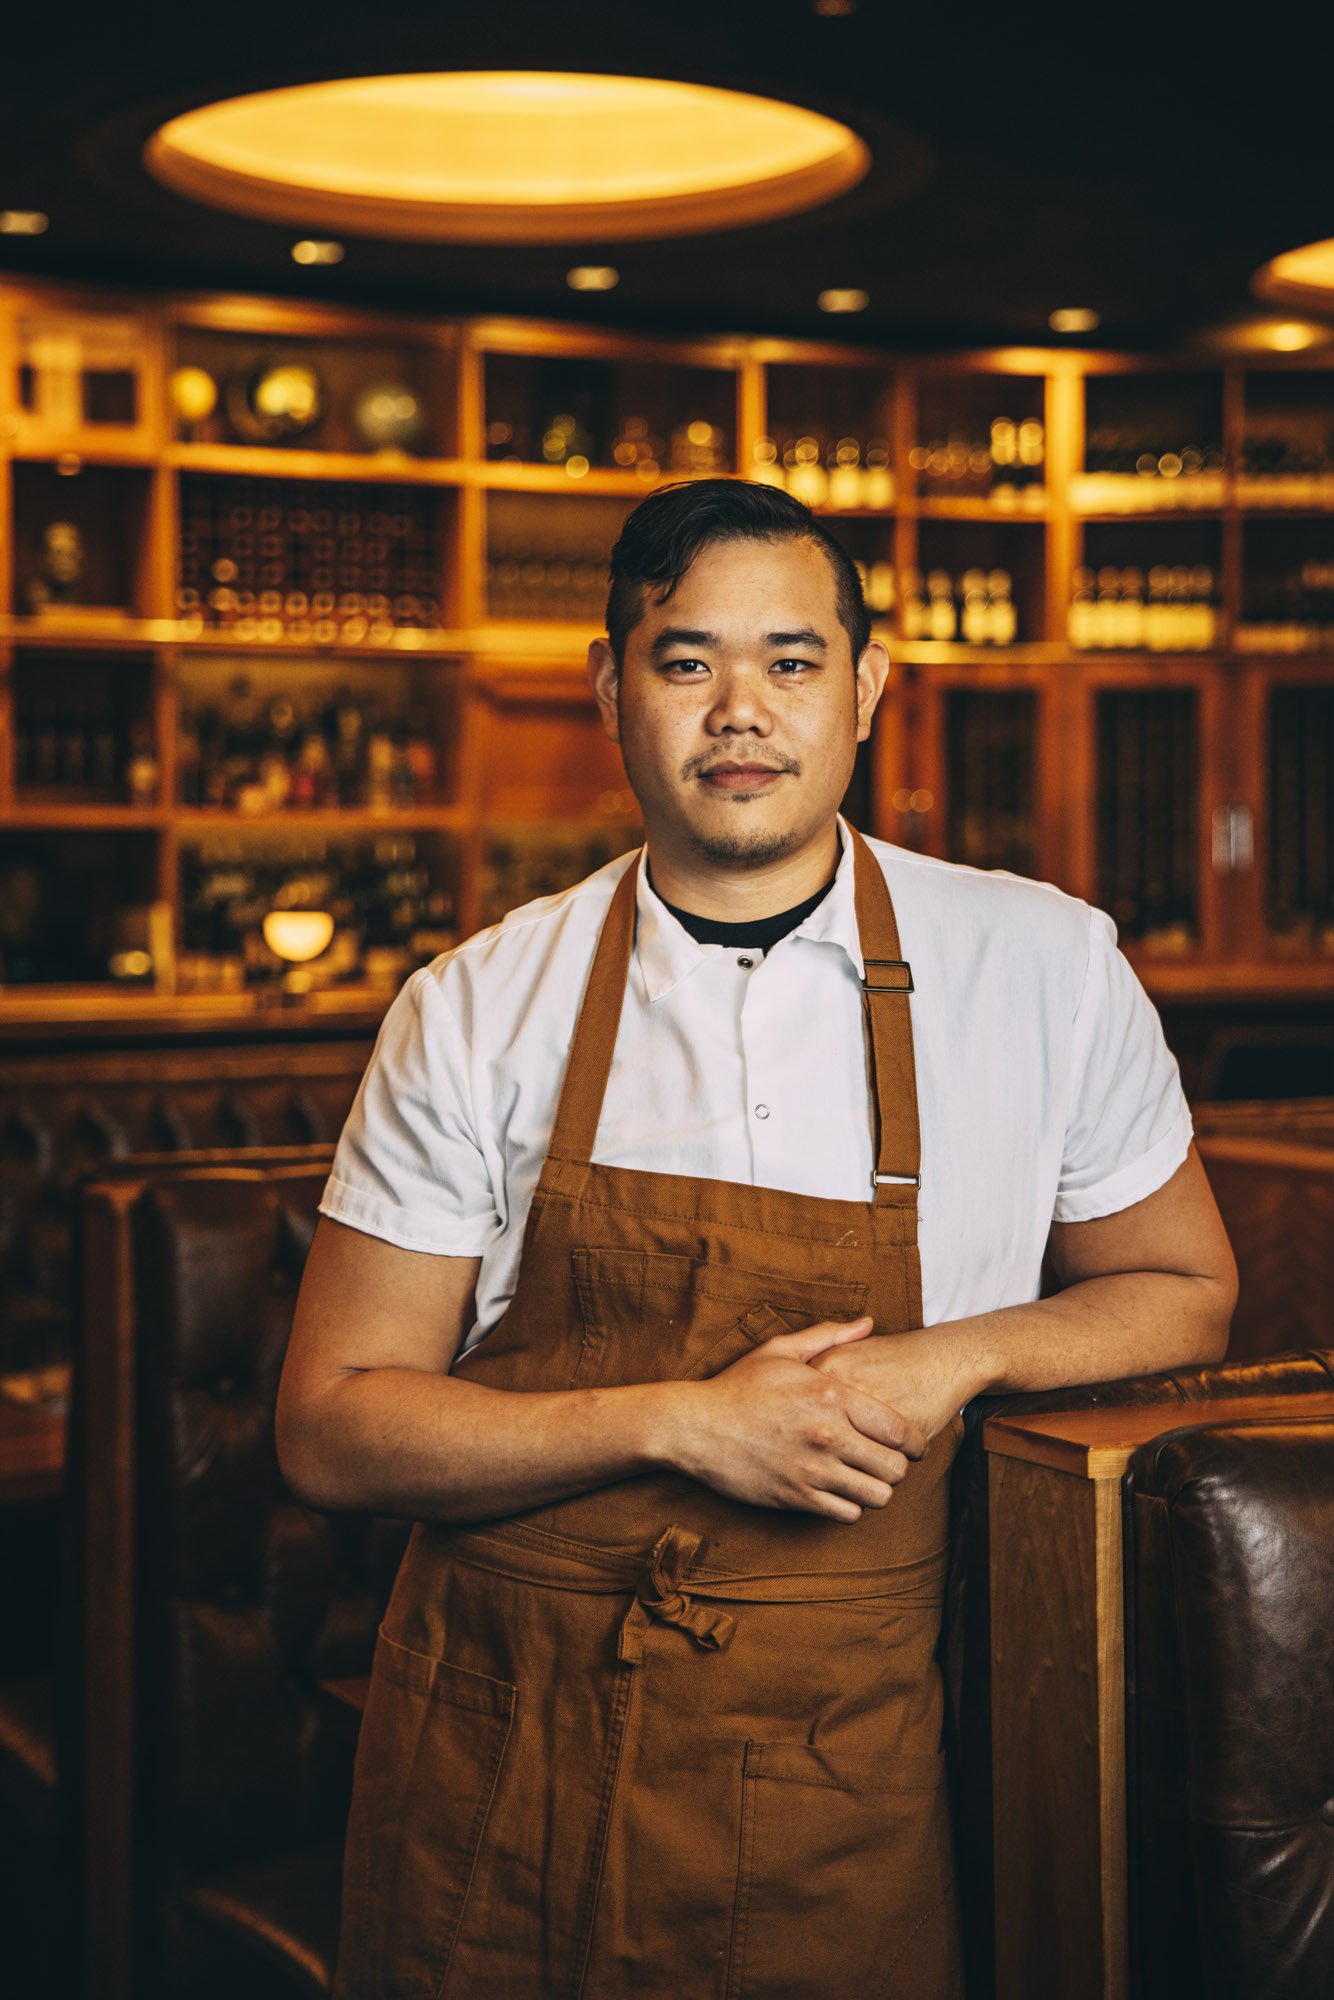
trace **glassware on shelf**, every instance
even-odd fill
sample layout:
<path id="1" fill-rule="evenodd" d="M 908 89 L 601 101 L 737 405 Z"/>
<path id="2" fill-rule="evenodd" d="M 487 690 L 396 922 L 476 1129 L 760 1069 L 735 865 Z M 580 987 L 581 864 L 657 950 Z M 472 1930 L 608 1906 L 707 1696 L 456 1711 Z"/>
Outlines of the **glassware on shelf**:
<path id="1" fill-rule="evenodd" d="M 915 566 L 904 570 L 902 582 L 902 636 L 910 642 L 929 641 L 944 643 L 959 641 L 970 646 L 1004 648 L 1016 644 L 1019 634 L 1011 573 L 1001 568 L 986 570 L 974 565 L 957 577 L 941 567 L 934 568 L 925 575 Z"/>
<path id="2" fill-rule="evenodd" d="M 1221 444 L 1145 437 L 1142 431 L 1101 426 L 1088 433 L 1084 472 L 1071 479 L 1070 503 L 1080 513 L 1136 513 L 1154 511 L 1220 510 L 1226 501 L 1225 462 Z"/>
<path id="3" fill-rule="evenodd" d="M 398 631 L 440 629 L 443 562 L 434 495 L 412 487 L 372 487 L 191 477 L 183 478 L 176 607 L 186 637 L 220 629 L 238 643 L 277 644 L 294 640 L 320 645 L 388 646 Z"/>

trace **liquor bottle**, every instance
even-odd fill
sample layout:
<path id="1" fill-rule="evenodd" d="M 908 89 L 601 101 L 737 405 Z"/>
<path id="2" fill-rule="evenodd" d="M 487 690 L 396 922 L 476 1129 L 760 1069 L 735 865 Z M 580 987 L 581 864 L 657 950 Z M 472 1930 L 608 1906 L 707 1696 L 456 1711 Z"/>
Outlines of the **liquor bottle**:
<path id="1" fill-rule="evenodd" d="M 917 567 L 908 567 L 903 573 L 903 632 L 905 640 L 912 642 L 926 639 L 931 636 L 930 623 L 930 612 L 923 586 L 922 571 Z"/>
<path id="2" fill-rule="evenodd" d="M 986 574 L 978 568 L 965 571 L 961 580 L 962 596 L 962 609 L 960 623 L 961 636 L 965 644 L 976 646 L 987 644 L 991 639 L 991 631 Z"/>
<path id="3" fill-rule="evenodd" d="M 750 477 L 755 482 L 782 488 L 786 486 L 786 476 L 779 460 L 778 447 L 772 438 L 762 437 L 756 440 L 753 450 L 753 459 Z"/>
<path id="4" fill-rule="evenodd" d="M 1012 594 L 1012 580 L 1008 571 L 998 568 L 990 571 L 986 577 L 988 637 L 992 645 L 1006 647 L 1014 644 L 1017 636 L 1017 613 Z"/>
<path id="5" fill-rule="evenodd" d="M 199 807 L 203 802 L 202 748 L 197 720 L 189 714 L 182 714 L 178 726 L 176 748 L 176 760 L 178 795 L 181 804 L 190 807 Z"/>
<path id="6" fill-rule="evenodd" d="M 930 572 L 927 579 L 928 599 L 928 633 L 931 640 L 947 642 L 955 640 L 957 630 L 957 619 L 952 580 L 946 571 L 937 569 Z"/>
<path id="7" fill-rule="evenodd" d="M 828 504 L 834 509 L 844 512 L 857 510 L 862 506 L 863 482 L 860 445 L 855 438 L 844 436 L 829 449 Z"/>
<path id="8" fill-rule="evenodd" d="M 862 472 L 861 493 L 861 505 L 866 509 L 885 511 L 893 507 L 895 496 L 894 476 L 891 467 L 891 451 L 888 441 L 882 437 L 872 437 L 867 441 Z"/>

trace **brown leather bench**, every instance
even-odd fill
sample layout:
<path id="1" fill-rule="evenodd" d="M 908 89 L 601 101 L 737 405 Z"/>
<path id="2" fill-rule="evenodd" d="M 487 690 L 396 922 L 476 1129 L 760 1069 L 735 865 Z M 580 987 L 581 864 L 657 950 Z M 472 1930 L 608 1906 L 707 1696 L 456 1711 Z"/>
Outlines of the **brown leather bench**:
<path id="1" fill-rule="evenodd" d="M 82 1846 L 81 1949 L 89 1991 L 106 2000 L 189 1993 L 194 2000 L 326 1993 L 336 1944 L 342 1830 L 350 1771 L 349 1743 L 322 1725 L 322 1682 L 368 1671 L 377 1626 L 407 1533 L 405 1524 L 313 1514 L 283 1488 L 272 1444 L 273 1405 L 295 1297 L 332 1151 L 324 1146 L 237 1157 L 124 1162 L 87 1183 L 81 1231 L 83 1314 L 71 1425 L 68 1493 L 82 1629 L 69 1635 L 83 1668 L 81 1687 L 48 1704 L 47 1732 L 61 1748 L 63 1859 Z M 0 1686 L 0 1711 L 34 1714 L 34 1684 Z"/>
<path id="2" fill-rule="evenodd" d="M 165 1047 L 0 1052 L 0 1374 L 68 1359 L 75 1306 L 71 1291 L 71 1248 L 78 1189 L 83 1176 L 125 1156 L 334 1142 L 372 1050 L 365 1037 L 352 1040 Z"/>

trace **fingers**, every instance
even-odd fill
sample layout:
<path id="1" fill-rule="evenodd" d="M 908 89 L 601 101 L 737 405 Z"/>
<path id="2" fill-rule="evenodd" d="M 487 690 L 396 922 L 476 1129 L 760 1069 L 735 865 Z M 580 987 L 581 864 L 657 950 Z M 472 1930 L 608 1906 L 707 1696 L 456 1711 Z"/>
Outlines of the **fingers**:
<path id="1" fill-rule="evenodd" d="M 805 1362 L 826 1351 L 865 1338 L 873 1328 L 874 1321 L 868 1314 L 850 1322 L 822 1322 L 794 1333 L 774 1336 L 765 1345 L 765 1352 Z"/>
<path id="2" fill-rule="evenodd" d="M 844 1406 L 848 1419 L 856 1431 L 882 1445 L 915 1460 L 924 1457 L 928 1441 L 926 1434 L 920 1425 L 897 1410 L 873 1397 L 858 1391 L 848 1390 Z"/>

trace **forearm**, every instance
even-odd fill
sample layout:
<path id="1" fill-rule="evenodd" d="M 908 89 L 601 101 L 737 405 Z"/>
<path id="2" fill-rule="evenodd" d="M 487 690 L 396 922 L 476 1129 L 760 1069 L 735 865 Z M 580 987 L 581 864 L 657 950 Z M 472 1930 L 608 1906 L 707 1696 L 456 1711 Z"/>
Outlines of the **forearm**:
<path id="1" fill-rule="evenodd" d="M 1037 1390 L 1126 1377 L 1219 1358 L 1225 1349 L 1233 1295 L 1227 1285 L 1208 1278 L 1150 1271 L 1098 1276 L 1078 1282 L 1053 1297 L 894 1335 L 876 1335 L 829 1363 L 838 1373 L 935 1432 L 967 1402 L 982 1394 Z"/>
<path id="2" fill-rule="evenodd" d="M 1116 1379 L 1217 1360 L 1225 1350 L 1232 1302 L 1225 1287 L 1210 1278 L 1163 1272 L 1129 1272 L 1088 1278 L 1048 1298 L 940 1325 L 930 1331 L 956 1351 L 966 1389 L 964 1402 L 979 1394 L 1020 1392 Z"/>
<path id="3" fill-rule="evenodd" d="M 463 1522 L 499 1517 L 656 1469 L 670 1460 L 675 1408 L 681 1384 L 662 1384 L 548 1393 L 514 1393 L 420 1370 L 388 1367 L 345 1372 L 293 1411 L 279 1406 L 278 1443 L 283 1472 L 299 1495 L 314 1506 L 366 1510 L 415 1519 Z"/>

